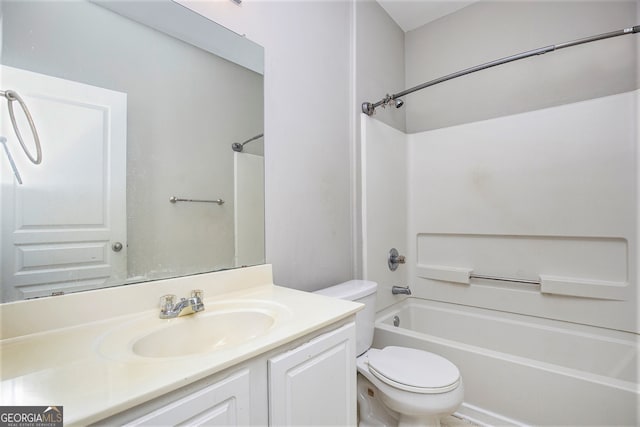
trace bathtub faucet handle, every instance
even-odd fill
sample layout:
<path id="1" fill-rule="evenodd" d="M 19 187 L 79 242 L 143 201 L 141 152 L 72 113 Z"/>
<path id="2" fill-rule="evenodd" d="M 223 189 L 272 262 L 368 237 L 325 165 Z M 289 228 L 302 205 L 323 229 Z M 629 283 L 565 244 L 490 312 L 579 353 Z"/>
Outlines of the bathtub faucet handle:
<path id="1" fill-rule="evenodd" d="M 388 260 L 388 264 L 389 268 L 391 271 L 395 271 L 397 268 L 399 264 L 405 264 L 405 257 L 404 255 L 400 255 L 397 249 L 396 248 L 392 248 L 389 252 Z"/>

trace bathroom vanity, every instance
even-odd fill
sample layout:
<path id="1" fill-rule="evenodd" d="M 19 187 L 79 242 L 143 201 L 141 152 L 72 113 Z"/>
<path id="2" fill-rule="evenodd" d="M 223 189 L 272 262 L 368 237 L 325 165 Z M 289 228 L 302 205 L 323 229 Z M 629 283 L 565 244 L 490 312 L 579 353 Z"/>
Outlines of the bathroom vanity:
<path id="1" fill-rule="evenodd" d="M 184 423 L 228 426 L 243 425 L 350 425 L 355 416 L 351 394 L 355 393 L 351 381 L 351 357 L 355 357 L 351 344 L 354 331 L 353 321 L 340 326 L 331 325 L 319 334 L 312 334 L 182 388 L 96 423 L 102 425 L 176 425 Z"/>
<path id="2" fill-rule="evenodd" d="M 272 285 L 271 266 L 266 265 L 142 284 L 0 305 L 2 319 L 1 364 L 1 405 L 63 405 L 65 425 L 173 425 L 181 423 L 220 425 L 294 425 L 315 424 L 352 425 L 356 423 L 355 316 L 361 305 Z M 172 319 L 159 319 L 158 299 L 167 292 L 186 297 L 192 289 L 202 289 L 205 311 Z"/>

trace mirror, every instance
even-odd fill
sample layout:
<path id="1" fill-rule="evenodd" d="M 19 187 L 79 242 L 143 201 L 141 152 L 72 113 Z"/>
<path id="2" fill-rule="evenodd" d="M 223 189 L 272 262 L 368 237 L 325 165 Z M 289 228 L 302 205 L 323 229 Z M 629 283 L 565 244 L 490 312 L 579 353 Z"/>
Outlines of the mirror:
<path id="1" fill-rule="evenodd" d="M 5 136 L 7 150 L 0 146 L 1 302 L 10 301 L 193 274 L 264 263 L 264 232 L 263 137 L 251 139 L 263 133 L 263 48 L 172 1 L 1 1 L 0 89 L 18 92 L 31 114 L 42 146 L 42 164 L 32 165 L 19 145 L 4 96 L 0 98 L 0 136 Z M 29 151 L 36 149 L 28 122 L 18 103 L 14 101 L 15 121 Z M 236 152 L 231 144 L 249 141 Z"/>

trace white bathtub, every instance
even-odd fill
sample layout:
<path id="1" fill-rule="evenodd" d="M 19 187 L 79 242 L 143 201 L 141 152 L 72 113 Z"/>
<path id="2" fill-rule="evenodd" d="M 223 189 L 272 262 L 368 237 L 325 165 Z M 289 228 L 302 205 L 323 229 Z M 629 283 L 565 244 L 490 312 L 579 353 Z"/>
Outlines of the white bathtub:
<path id="1" fill-rule="evenodd" d="M 640 395 L 638 387 L 638 363 L 639 337 L 634 334 L 551 320 L 414 298 L 409 298 L 378 313 L 373 347 L 380 348 L 391 344 L 427 350 L 445 356 L 459 367 L 465 383 L 465 401 L 458 414 L 482 425 L 638 425 L 640 421 Z M 392 325 L 395 315 L 400 321 L 399 327 Z"/>

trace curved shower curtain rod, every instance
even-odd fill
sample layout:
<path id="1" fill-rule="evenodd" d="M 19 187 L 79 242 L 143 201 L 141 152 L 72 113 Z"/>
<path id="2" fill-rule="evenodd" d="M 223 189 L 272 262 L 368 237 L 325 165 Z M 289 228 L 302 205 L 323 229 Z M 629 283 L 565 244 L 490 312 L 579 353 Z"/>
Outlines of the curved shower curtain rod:
<path id="1" fill-rule="evenodd" d="M 640 25 L 635 26 L 616 31 L 601 34 L 576 40 L 540 48 L 513 55 L 472 67 L 435 79 L 414 87 L 392 95 L 387 94 L 383 99 L 375 103 L 365 102 L 362 105 L 362 112 L 370 116 L 374 114 L 376 107 L 383 106 L 392 105 L 399 108 L 405 103 L 399 98 L 425 88 L 472 73 L 507 63 L 530 57 L 539 55 L 569 47 L 614 37 L 630 34 L 634 34 L 640 32 Z"/>

